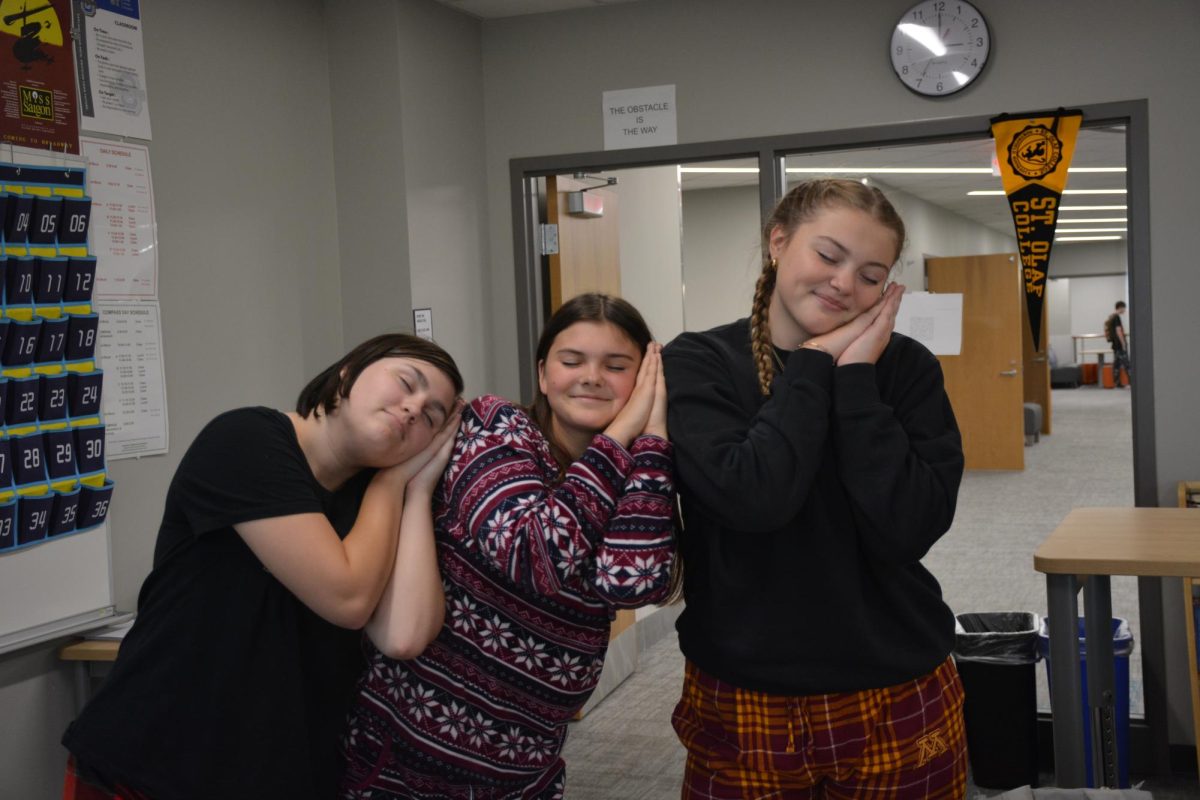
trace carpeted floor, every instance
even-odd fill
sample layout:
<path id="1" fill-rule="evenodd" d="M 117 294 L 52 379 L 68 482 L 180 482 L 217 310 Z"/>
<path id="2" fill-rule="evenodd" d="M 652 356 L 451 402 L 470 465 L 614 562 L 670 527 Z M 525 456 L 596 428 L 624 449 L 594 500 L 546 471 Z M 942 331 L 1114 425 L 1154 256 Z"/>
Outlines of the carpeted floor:
<path id="1" fill-rule="evenodd" d="M 1085 387 L 1054 392 L 1053 434 L 1025 449 L 1026 469 L 1022 472 L 991 473 L 971 472 L 964 477 L 954 526 L 924 561 L 937 577 L 954 612 L 1017 610 L 1045 614 L 1045 579 L 1032 568 L 1032 552 L 1072 507 L 1080 506 L 1127 506 L 1133 504 L 1130 392 Z M 684 756 L 668 721 L 680 690 L 684 662 L 673 633 L 642 652 L 638 670 L 580 722 L 572 724 L 565 751 L 568 768 L 567 800 L 665 800 L 678 797 Z M 1142 788 L 1152 791 L 1156 800 L 1200 799 L 1200 786 L 1194 778 L 1148 781 Z M 1130 620 L 1137 638 L 1137 600 L 1135 579 L 1113 578 L 1113 614 Z M 1131 705 L 1135 716 L 1141 715 L 1140 662 L 1135 653 L 1131 661 Z M 1049 709 L 1043 668 L 1039 665 L 1040 706 Z M 1001 792 L 981 790 L 971 785 L 967 797 L 993 796 Z"/>
<path id="2" fill-rule="evenodd" d="M 1052 434 L 1025 448 L 1026 470 L 1015 472 L 967 472 L 962 483 L 954 525 L 922 562 L 938 579 L 948 605 L 957 613 L 984 611 L 1025 611 L 1046 614 L 1045 575 L 1033 571 L 1033 552 L 1073 507 L 1130 506 L 1134 504 L 1130 392 L 1087 386 L 1072 390 L 1053 391 Z M 1129 576 L 1111 579 L 1113 616 L 1127 619 L 1133 627 L 1136 648 L 1138 612 L 1137 581 Z M 1143 715 L 1140 658 L 1130 659 L 1130 703 L 1132 716 Z M 1049 711 L 1044 665 L 1038 668 L 1039 709 Z"/>

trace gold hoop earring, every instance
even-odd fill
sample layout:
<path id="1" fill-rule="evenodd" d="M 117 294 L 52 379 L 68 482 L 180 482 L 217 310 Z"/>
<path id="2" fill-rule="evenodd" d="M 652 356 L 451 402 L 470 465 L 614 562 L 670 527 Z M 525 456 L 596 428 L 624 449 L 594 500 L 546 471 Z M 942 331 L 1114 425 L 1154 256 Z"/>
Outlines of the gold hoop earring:
<path id="1" fill-rule="evenodd" d="M 777 270 L 778 266 L 778 261 L 774 256 L 770 260 L 768 265 L 770 270 Z"/>

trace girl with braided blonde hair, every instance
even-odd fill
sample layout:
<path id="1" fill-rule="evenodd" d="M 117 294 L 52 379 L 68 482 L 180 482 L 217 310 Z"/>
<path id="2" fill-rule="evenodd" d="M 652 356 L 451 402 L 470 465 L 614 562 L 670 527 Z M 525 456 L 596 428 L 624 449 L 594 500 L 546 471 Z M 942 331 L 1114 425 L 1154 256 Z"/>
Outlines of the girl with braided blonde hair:
<path id="1" fill-rule="evenodd" d="M 919 343 L 893 330 L 903 288 L 887 282 L 904 242 L 904 225 L 882 191 L 850 180 L 814 180 L 796 186 L 778 203 L 762 231 L 763 265 L 749 317 L 703 332 L 684 332 L 663 353 L 683 526 L 680 540 L 686 605 L 677 623 L 680 646 L 687 660 L 683 692 L 672 721 L 688 752 L 683 798 L 960 798 L 965 794 L 966 762 L 961 683 L 950 658 L 955 624 L 937 582 L 919 562 L 951 524 L 963 468 L 961 440 L 936 358 Z"/>

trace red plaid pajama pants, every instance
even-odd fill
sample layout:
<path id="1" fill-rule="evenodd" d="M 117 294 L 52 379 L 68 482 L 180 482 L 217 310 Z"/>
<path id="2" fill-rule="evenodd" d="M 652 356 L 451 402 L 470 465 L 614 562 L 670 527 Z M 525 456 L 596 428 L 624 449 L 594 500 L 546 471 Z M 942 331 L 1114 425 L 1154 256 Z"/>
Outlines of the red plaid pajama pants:
<path id="1" fill-rule="evenodd" d="M 688 753 L 682 793 L 683 800 L 800 800 L 804 798 L 918 800 L 961 800 L 966 792 L 967 756 L 962 713 L 964 690 L 951 658 L 929 675 L 887 688 L 833 694 L 800 696 L 775 695 L 741 689 L 705 674 L 688 661 L 682 696 L 672 716 L 673 725 Z"/>

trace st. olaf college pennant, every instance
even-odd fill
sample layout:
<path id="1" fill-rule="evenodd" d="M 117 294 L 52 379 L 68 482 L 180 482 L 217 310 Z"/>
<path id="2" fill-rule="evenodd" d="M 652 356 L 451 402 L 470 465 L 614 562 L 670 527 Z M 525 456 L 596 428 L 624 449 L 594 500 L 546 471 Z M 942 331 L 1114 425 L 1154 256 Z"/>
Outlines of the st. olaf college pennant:
<path id="1" fill-rule="evenodd" d="M 991 120 L 991 129 L 996 145 L 997 161 L 1014 222 L 1023 272 L 1027 307 L 1035 353 L 1040 350 L 1041 321 L 1051 249 L 1058 217 L 1061 196 L 1066 186 L 1068 171 L 1082 120 L 1082 112 L 1060 110 L 1056 112 L 1034 116 L 1001 115 Z"/>

